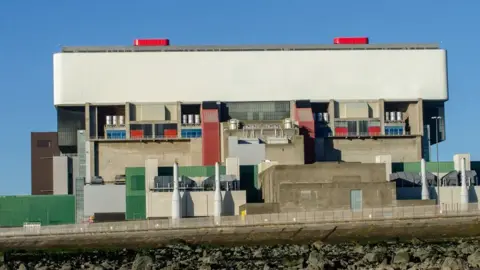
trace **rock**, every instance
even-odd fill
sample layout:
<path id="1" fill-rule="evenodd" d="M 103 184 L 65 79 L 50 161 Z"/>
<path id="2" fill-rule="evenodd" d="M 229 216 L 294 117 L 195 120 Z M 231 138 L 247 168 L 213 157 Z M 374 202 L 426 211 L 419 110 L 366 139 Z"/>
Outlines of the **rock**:
<path id="1" fill-rule="evenodd" d="M 22 263 L 18 266 L 17 270 L 27 270 L 27 267 Z"/>
<path id="2" fill-rule="evenodd" d="M 459 244 L 456 249 L 462 253 L 466 255 L 469 255 L 475 252 L 475 245 L 470 244 L 466 242 L 463 242 Z"/>
<path id="3" fill-rule="evenodd" d="M 466 263 L 460 258 L 458 258 L 446 257 L 441 267 L 441 270 L 451 270 L 464 269 L 468 269 Z"/>
<path id="4" fill-rule="evenodd" d="M 319 251 L 325 246 L 325 243 L 320 240 L 316 241 L 312 244 L 313 247 Z"/>
<path id="5" fill-rule="evenodd" d="M 395 255 L 393 261 L 394 264 L 400 264 L 398 265 L 404 264 L 408 264 L 410 261 L 410 256 L 408 252 L 404 250 L 400 250 L 402 251 L 398 251 Z"/>
<path id="6" fill-rule="evenodd" d="M 353 250 L 353 252 L 360 254 L 364 254 L 365 252 L 364 247 L 360 245 L 357 245 Z"/>
<path id="7" fill-rule="evenodd" d="M 197 269 L 202 270 L 211 270 L 212 269 L 211 266 L 207 265 L 202 265 Z"/>
<path id="8" fill-rule="evenodd" d="M 70 264 L 68 263 L 66 263 L 62 265 L 61 270 L 71 270 L 72 268 Z"/>
<path id="9" fill-rule="evenodd" d="M 376 252 L 371 252 L 364 255 L 363 260 L 368 262 L 371 263 L 377 263 L 383 261 L 384 257 L 385 257 L 384 254 Z"/>
<path id="10" fill-rule="evenodd" d="M 263 251 L 260 247 L 259 249 L 256 249 L 253 253 L 253 258 L 254 258 L 258 259 L 263 257 L 262 252 Z"/>
<path id="11" fill-rule="evenodd" d="M 153 261 L 151 257 L 147 256 L 137 256 L 134 261 L 132 265 L 132 270 L 148 270 L 152 269 L 153 263 Z"/>
<path id="12" fill-rule="evenodd" d="M 421 245 L 425 242 L 423 241 L 422 240 L 417 238 L 413 238 L 411 241 L 412 245 L 418 246 L 416 245 Z"/>
<path id="13" fill-rule="evenodd" d="M 468 264 L 473 267 L 480 267 L 480 249 L 479 249 L 472 254 L 467 257 Z"/>
<path id="14" fill-rule="evenodd" d="M 1 265 L 0 268 L 0 270 L 9 270 L 10 268 L 6 265 Z"/>

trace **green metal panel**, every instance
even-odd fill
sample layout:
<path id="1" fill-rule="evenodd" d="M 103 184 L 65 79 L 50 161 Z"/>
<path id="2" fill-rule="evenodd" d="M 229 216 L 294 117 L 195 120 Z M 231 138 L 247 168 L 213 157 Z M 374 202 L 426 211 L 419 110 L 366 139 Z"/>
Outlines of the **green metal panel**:
<path id="1" fill-rule="evenodd" d="M 420 162 L 407 162 L 403 163 L 392 163 L 392 171 L 395 172 L 402 172 L 400 171 L 419 173 L 421 170 L 420 166 Z M 454 163 L 452 162 L 438 162 L 439 171 L 442 173 L 447 173 L 454 170 Z M 433 173 L 437 172 L 437 162 L 427 162 L 426 165 L 426 170 Z"/>
<path id="2" fill-rule="evenodd" d="M 126 196 L 126 219 L 129 220 L 133 220 L 146 219 L 146 196 L 144 195 L 133 195 L 129 196 Z"/>
<path id="3" fill-rule="evenodd" d="M 126 168 L 125 170 L 126 182 L 126 196 L 135 195 L 145 196 L 145 168 L 143 167 L 132 167 L 130 168 Z"/>
<path id="4" fill-rule="evenodd" d="M 75 223 L 75 197 L 71 195 L 36 195 L 34 196 L 8 196 L 0 197 L 0 226 L 23 226 L 23 222 L 39 222 L 43 225 L 48 225 L 71 224 Z"/>

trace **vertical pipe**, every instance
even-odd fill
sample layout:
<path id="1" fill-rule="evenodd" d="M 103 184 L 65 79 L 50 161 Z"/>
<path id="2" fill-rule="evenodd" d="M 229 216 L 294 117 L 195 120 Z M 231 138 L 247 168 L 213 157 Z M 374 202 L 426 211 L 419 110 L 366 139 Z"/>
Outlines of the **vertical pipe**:
<path id="1" fill-rule="evenodd" d="M 219 218 L 221 216 L 222 210 L 222 202 L 220 186 L 220 167 L 218 162 L 216 162 L 215 165 L 215 185 L 214 204 L 214 214 L 215 218 Z"/>
<path id="2" fill-rule="evenodd" d="M 173 182 L 174 188 L 173 186 L 172 203 L 172 217 L 171 215 L 172 220 L 176 220 L 181 218 L 180 205 L 180 195 L 178 179 L 178 164 L 175 162 L 173 165 Z"/>
<path id="3" fill-rule="evenodd" d="M 466 179 L 466 160 L 465 158 L 461 158 L 461 190 L 460 194 L 461 202 L 461 206 L 462 210 L 467 210 L 469 201 L 468 194 Z"/>
<path id="4" fill-rule="evenodd" d="M 425 159 L 422 159 L 421 162 L 421 169 L 422 191 L 421 196 L 422 194 L 422 200 L 428 200 L 430 199 L 428 187 L 426 173 L 426 164 Z"/>

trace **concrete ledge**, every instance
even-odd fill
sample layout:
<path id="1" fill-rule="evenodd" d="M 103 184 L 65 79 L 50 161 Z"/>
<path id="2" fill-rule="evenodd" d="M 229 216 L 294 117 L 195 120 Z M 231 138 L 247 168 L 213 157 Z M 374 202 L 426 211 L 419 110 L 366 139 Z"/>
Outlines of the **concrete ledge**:
<path id="1" fill-rule="evenodd" d="M 323 224 L 304 224 L 232 227 L 220 227 L 189 229 L 178 229 L 142 231 L 122 233 L 99 233 L 68 235 L 0 237 L 0 250 L 15 249 L 77 248 L 109 248 L 120 247 L 124 248 L 147 247 L 154 247 L 180 241 L 195 244 L 205 244 L 228 245 L 252 244 L 308 243 L 318 240 L 334 243 L 348 241 L 366 242 L 389 241 L 408 241 L 414 237 L 426 240 L 437 240 L 458 237 L 473 237 L 480 236 L 480 217 L 454 217 L 419 219 L 412 219 L 377 221 L 342 222 Z"/>

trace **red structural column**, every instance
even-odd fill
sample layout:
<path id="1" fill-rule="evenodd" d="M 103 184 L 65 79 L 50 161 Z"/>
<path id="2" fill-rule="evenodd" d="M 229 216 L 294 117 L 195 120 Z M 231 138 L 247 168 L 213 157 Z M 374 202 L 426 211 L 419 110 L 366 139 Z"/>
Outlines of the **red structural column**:
<path id="1" fill-rule="evenodd" d="M 202 120 L 201 124 L 202 130 L 202 164 L 205 166 L 209 166 L 213 165 L 217 162 L 220 162 L 220 131 L 219 114 L 218 109 L 202 109 Z"/>
<path id="2" fill-rule="evenodd" d="M 315 124 L 311 107 L 307 108 L 297 108 L 295 105 L 294 110 L 294 114 L 295 118 L 298 123 L 300 130 L 300 135 L 304 135 L 304 152 L 305 164 L 309 164 L 314 163 L 316 159 L 315 154 Z"/>

